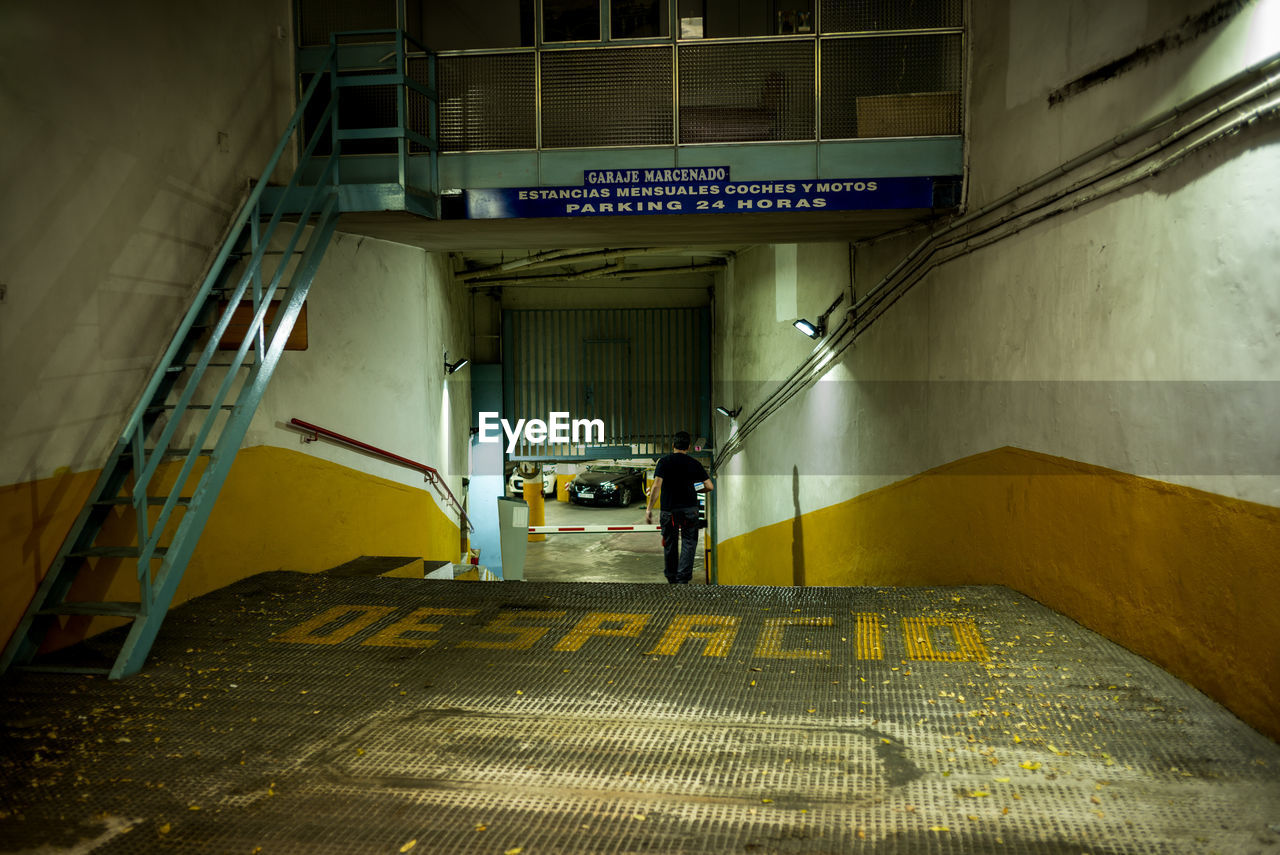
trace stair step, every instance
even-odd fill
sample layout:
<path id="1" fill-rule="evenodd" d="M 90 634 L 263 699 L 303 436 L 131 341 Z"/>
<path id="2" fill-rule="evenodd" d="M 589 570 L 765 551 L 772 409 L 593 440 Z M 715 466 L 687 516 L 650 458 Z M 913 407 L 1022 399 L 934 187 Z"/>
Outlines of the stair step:
<path id="1" fill-rule="evenodd" d="M 141 611 L 141 604 L 136 602 L 90 601 L 66 601 L 61 603 L 39 609 L 37 613 L 43 615 L 78 615 L 128 617 L 137 617 Z"/>
<path id="2" fill-rule="evenodd" d="M 170 459 L 180 457 L 186 457 L 192 450 L 188 448 L 171 448 L 163 454 L 165 459 Z M 211 448 L 200 448 L 201 457 L 209 457 L 215 450 Z M 130 448 L 120 454 L 120 457 L 133 457 L 133 449 Z M 146 449 L 147 457 L 156 450 L 153 447 Z"/>
<path id="3" fill-rule="evenodd" d="M 166 450 L 163 456 L 166 459 L 179 458 L 184 458 L 190 454 L 193 449 L 187 448 L 174 448 Z M 210 456 L 214 453 L 214 448 L 200 449 L 198 454 L 202 456 Z M 133 450 L 131 448 L 121 453 L 121 458 L 129 458 L 133 456 Z M 155 449 L 146 449 L 147 454 L 150 455 Z"/>
<path id="4" fill-rule="evenodd" d="M 80 666 L 73 665 L 29 664 L 11 666 L 15 670 L 24 672 L 39 673 L 85 674 L 109 676 L 112 668 L 106 667 Z"/>
<path id="5" fill-rule="evenodd" d="M 232 363 L 216 362 L 209 362 L 206 367 L 213 368 L 228 368 L 232 367 Z M 253 367 L 256 363 L 251 360 L 243 360 L 238 368 L 244 368 Z M 199 363 L 184 363 L 179 367 L 184 370 L 197 367 Z"/>
<path id="6" fill-rule="evenodd" d="M 118 496 L 113 498 L 98 500 L 94 504 L 100 506 L 130 506 L 134 503 L 132 497 L 128 496 Z M 168 501 L 168 497 L 158 496 L 147 496 L 147 504 L 150 506 L 162 506 Z M 182 496 L 177 499 L 175 505 L 184 507 L 191 505 L 192 497 Z"/>
<path id="7" fill-rule="evenodd" d="M 162 405 L 152 405 L 147 408 L 148 411 L 167 410 L 172 410 L 176 409 L 176 404 L 166 404 Z M 188 404 L 186 408 L 193 410 L 207 410 L 212 409 L 212 405 L 202 404 Z M 234 409 L 235 405 L 225 405 L 220 405 L 219 409 L 229 411 Z"/>
<path id="8" fill-rule="evenodd" d="M 141 549 L 136 546 L 97 546 L 70 552 L 71 557 L 103 557 L 136 558 L 141 554 Z M 168 548 L 158 547 L 153 550 L 153 557 L 163 557 L 166 553 Z"/>

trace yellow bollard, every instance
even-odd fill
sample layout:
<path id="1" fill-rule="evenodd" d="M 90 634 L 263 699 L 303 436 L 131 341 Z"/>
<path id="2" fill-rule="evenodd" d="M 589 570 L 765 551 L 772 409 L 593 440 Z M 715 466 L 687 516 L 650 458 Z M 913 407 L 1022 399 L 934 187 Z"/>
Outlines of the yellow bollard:
<path id="1" fill-rule="evenodd" d="M 564 474 L 558 472 L 556 475 L 556 499 L 560 502 L 570 502 L 568 488 L 571 481 L 576 477 L 574 473 Z"/>
<path id="2" fill-rule="evenodd" d="M 538 474 L 531 478 L 526 478 L 523 483 L 523 496 L 529 507 L 529 526 L 535 526 L 545 525 L 545 504 L 542 490 L 543 484 L 541 475 Z M 528 535 L 528 542 L 546 541 L 546 534 L 531 534 Z"/>

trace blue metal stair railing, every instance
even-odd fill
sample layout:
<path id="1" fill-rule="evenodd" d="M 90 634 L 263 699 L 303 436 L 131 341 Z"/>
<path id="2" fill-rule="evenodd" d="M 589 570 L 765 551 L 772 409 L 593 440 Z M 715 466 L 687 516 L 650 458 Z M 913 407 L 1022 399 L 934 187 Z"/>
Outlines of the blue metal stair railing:
<path id="1" fill-rule="evenodd" d="M 298 56 L 301 80 L 318 73 L 334 54 L 340 70 L 335 85 L 365 107 L 363 113 L 349 118 L 352 126 L 339 125 L 335 138 L 351 145 L 344 146 L 344 153 L 359 149 L 360 155 L 347 158 L 339 194 L 342 211 L 404 211 L 434 219 L 441 217 L 438 170 L 439 132 L 438 64 L 435 54 L 404 32 L 385 28 L 334 33 L 322 59 L 310 48 Z M 269 187 L 263 199 L 270 204 L 283 196 L 287 211 L 299 210 L 303 191 Z M 382 149 L 372 152 L 360 147 L 369 140 L 394 140 L 394 154 Z M 393 109 L 388 110 L 384 90 L 394 92 Z M 323 168 L 324 152 L 311 166 L 314 173 Z M 360 120 L 384 122 L 378 126 L 354 127 Z"/>
<path id="2" fill-rule="evenodd" d="M 106 674 L 115 679 L 138 671 L 143 665 L 241 443 L 297 319 L 339 216 L 338 65 L 332 45 L 324 72 L 312 80 L 254 188 L 232 224 L 195 297 L 129 419 L 89 497 L 0 659 L 0 673 L 12 666 Z M 116 617 L 133 620 L 126 637 L 110 666 L 71 664 L 29 666 L 49 631 L 62 618 Z M 135 561 L 138 599 L 122 602 L 68 598 L 80 591 L 72 586 L 84 573 L 103 575 L 99 562 Z M 312 104 L 323 105 L 319 127 L 328 129 L 306 141 L 285 192 L 273 206 L 264 203 L 264 194 L 284 155 L 302 132 L 304 114 Z M 252 319 L 229 363 L 214 360 L 241 304 L 252 310 Z M 299 185 L 319 142 L 328 137 L 332 152 L 314 184 Z M 122 508 L 131 508 L 136 522 L 131 544 L 111 543 L 121 527 L 110 524 Z M 282 198 L 302 199 L 301 210 L 287 210 Z M 276 258 L 274 271 L 263 266 L 267 257 Z M 174 444 L 189 439 L 189 448 Z"/>

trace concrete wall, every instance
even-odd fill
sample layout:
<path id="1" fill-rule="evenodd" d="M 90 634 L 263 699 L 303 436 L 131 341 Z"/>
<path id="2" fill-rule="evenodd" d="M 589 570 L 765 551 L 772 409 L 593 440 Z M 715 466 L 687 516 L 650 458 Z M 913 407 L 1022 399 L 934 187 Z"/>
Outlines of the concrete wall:
<path id="1" fill-rule="evenodd" d="M 1275 659 L 1256 652 L 1280 648 L 1280 620 L 1266 607 L 1280 595 L 1280 452 L 1273 435 L 1280 413 L 1280 298 L 1274 272 L 1280 259 L 1280 135 L 1273 117 L 1191 156 L 1154 177 L 936 268 L 834 362 L 821 381 L 772 416 L 719 471 L 720 581 L 779 584 L 1006 584 L 1030 594 L 1159 662 L 1276 736 L 1280 679 Z M 973 4 L 969 205 L 978 206 L 1280 48 L 1276 2 L 1249 3 L 1230 21 L 1050 108 L 1049 91 L 1180 26 L 1200 4 L 1097 4 L 1079 0 L 1050 9 L 1009 2 Z M 717 300 L 719 399 L 746 406 L 742 418 L 796 366 L 811 346 L 766 307 L 790 293 L 761 249 L 743 255 Z M 854 290 L 869 289 L 925 236 L 918 234 L 854 247 Z M 817 247 L 799 256 L 799 315 L 829 303 L 842 285 Z"/>
<path id="2" fill-rule="evenodd" d="M 0 378 L 1 485 L 45 478 L 62 468 L 85 469 L 101 465 L 252 177 L 259 175 L 293 107 L 291 14 L 288 0 L 174 3 L 146 0 L 121 4 L 74 2 L 56 8 L 36 3 L 5 3 L 0 34 L 0 122 L 0 279 L 7 287 L 0 313 L 0 347 L 6 368 Z"/>
<path id="3" fill-rule="evenodd" d="M 78 3 L 47 10 L 32 4 L 6 4 L 0 29 L 0 113 L 5 131 L 0 137 L 0 281 L 8 287 L 0 311 L 0 343 L 6 368 L 0 375 L 0 638 L 8 637 L 62 541 L 210 260 L 252 177 L 259 175 L 294 106 L 289 3 Z M 416 473 L 325 443 L 304 444 L 284 423 L 296 416 L 440 469 L 457 495 L 467 468 L 470 382 L 466 370 L 445 380 L 442 357 L 469 355 L 470 302 L 450 284 L 444 258 L 416 249 L 340 233 L 335 236 L 308 297 L 309 350 L 285 353 L 174 602 L 179 602 L 252 573 L 273 569 L 320 570 L 366 553 L 456 560 L 461 550 L 458 521 Z M 73 590 L 72 596 L 129 600 L 137 594 L 131 568 L 103 560 Z M 101 628 L 72 620 L 64 641 Z M 127 539 L 132 522 L 122 518 L 111 523 Z"/>

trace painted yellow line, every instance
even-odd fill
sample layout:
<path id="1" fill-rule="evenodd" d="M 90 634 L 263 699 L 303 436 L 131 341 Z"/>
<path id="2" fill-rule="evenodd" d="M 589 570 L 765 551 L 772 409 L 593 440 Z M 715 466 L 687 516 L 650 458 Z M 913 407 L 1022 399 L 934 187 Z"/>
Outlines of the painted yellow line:
<path id="1" fill-rule="evenodd" d="M 913 659 L 928 661 L 986 661 L 989 656 L 975 625 L 968 619 L 904 617 L 902 621 L 904 637 L 909 655 Z M 934 628 L 948 628 L 956 650 L 939 650 L 934 644 Z"/>
<path id="2" fill-rule="evenodd" d="M 438 643 L 438 639 L 430 639 L 406 635 L 406 633 L 434 633 L 442 629 L 444 625 L 428 620 L 434 616 L 452 615 L 457 616 L 467 616 L 477 614 L 479 609 L 437 608 L 423 607 L 415 610 L 409 615 L 381 630 L 373 636 L 362 642 L 363 645 L 401 647 L 429 647 Z"/>
<path id="3" fill-rule="evenodd" d="M 737 633 L 738 617 L 723 615 L 682 615 L 672 620 L 658 643 L 647 655 L 677 655 L 686 639 L 702 639 L 706 642 L 703 648 L 703 656 L 726 657 Z"/>
<path id="4" fill-rule="evenodd" d="M 787 627 L 794 626 L 828 627 L 833 625 L 833 619 L 829 616 L 825 617 L 790 617 L 765 619 L 764 628 L 760 635 L 753 655 L 758 658 L 776 658 L 780 659 L 795 658 L 829 659 L 831 655 L 831 649 L 792 648 L 783 649 L 784 634 Z"/>
<path id="5" fill-rule="evenodd" d="M 553 649 L 559 651 L 575 651 L 581 648 L 590 638 L 598 636 L 612 636 L 635 637 L 640 635 L 651 616 L 647 614 L 623 613 L 590 613 L 556 644 Z M 622 624 L 614 628 L 605 628 L 604 624 Z"/>
<path id="6" fill-rule="evenodd" d="M 369 646 L 428 648 L 443 640 L 458 648 L 528 650 L 553 631 L 568 614 L 563 610 L 503 611 L 477 631 L 461 621 L 440 620 L 476 616 L 480 609 L 421 607 L 397 616 L 393 606 L 349 604 L 335 606 L 273 637 L 273 641 L 336 646 L 372 629 L 373 633 L 356 643 Z M 902 617 L 902 637 L 906 655 L 912 660 L 942 662 L 987 661 L 990 655 L 977 627 L 969 617 Z M 834 616 L 793 616 L 766 618 L 752 648 L 753 658 L 831 660 L 836 642 L 841 641 Z M 685 614 L 672 617 L 646 655 L 677 656 L 688 642 L 704 656 L 726 658 L 736 641 L 743 618 L 735 615 Z M 648 613 L 590 612 L 554 642 L 553 651 L 574 653 L 596 638 L 638 638 L 646 631 L 655 615 Z M 872 661 L 885 659 L 884 616 L 878 613 L 854 612 L 853 640 L 857 660 Z M 484 633 L 490 638 L 453 638 L 459 631 Z"/>

